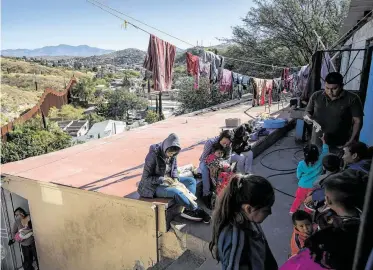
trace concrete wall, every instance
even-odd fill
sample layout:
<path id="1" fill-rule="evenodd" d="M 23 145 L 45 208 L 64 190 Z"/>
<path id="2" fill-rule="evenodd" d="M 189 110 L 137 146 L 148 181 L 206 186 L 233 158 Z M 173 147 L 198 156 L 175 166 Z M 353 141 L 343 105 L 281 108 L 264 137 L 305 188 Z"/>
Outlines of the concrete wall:
<path id="1" fill-rule="evenodd" d="M 28 200 L 30 212 L 32 218 L 39 260 L 41 269 L 55 270 L 72 269 L 77 270 L 132 269 L 137 259 L 141 261 L 146 268 L 156 263 L 156 221 L 155 212 L 151 203 L 128 199 L 114 197 L 52 184 L 28 180 L 23 178 L 8 176 L 2 179 L 3 188 Z"/>
<path id="2" fill-rule="evenodd" d="M 345 75 L 345 83 L 353 79 L 353 80 L 345 85 L 345 90 L 354 90 L 358 91 L 360 87 L 361 75 L 357 75 L 362 71 L 364 60 L 365 55 L 364 51 L 352 51 L 351 53 L 347 52 L 343 53 L 342 60 L 341 71 L 342 75 Z M 353 34 L 353 36 L 344 44 L 348 47 L 350 44 L 352 49 L 365 49 L 366 41 L 373 38 L 373 20 L 370 21 Z M 345 74 L 348 67 L 352 62 L 352 64 L 346 75 Z M 356 55 L 356 59 L 354 59 Z M 358 76 L 355 78 L 353 77 Z"/>

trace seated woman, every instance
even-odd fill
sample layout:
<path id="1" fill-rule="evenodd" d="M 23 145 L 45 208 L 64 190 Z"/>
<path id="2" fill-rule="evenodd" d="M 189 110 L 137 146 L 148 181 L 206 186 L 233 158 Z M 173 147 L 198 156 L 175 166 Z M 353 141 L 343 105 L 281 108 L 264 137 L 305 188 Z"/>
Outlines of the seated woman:
<path id="1" fill-rule="evenodd" d="M 208 156 L 205 161 L 210 173 L 210 177 L 214 191 L 218 196 L 224 188 L 228 185 L 230 178 L 235 174 L 231 170 L 231 165 L 223 159 L 224 153 L 224 149 L 219 143 L 215 143 L 212 148 L 213 153 Z"/>
<path id="2" fill-rule="evenodd" d="M 206 161 L 207 156 L 212 153 L 212 148 L 214 144 L 219 143 L 224 149 L 224 160 L 230 162 L 232 151 L 231 145 L 233 140 L 233 132 L 229 130 L 225 130 L 218 136 L 210 139 L 206 141 L 203 152 L 199 160 L 200 160 L 199 170 L 201 171 L 202 177 L 203 191 L 203 195 L 202 199 L 207 208 L 211 209 L 212 207 L 211 203 L 213 198 L 211 191 L 211 185 L 209 169 L 207 166 Z"/>
<path id="3" fill-rule="evenodd" d="M 179 139 L 176 134 L 171 134 L 161 143 L 155 144 L 150 146 L 149 152 L 146 157 L 142 177 L 138 187 L 138 193 L 143 197 L 148 198 L 159 197 L 175 199 L 176 203 L 185 207 L 184 211 L 182 212 L 181 216 L 187 219 L 195 221 L 202 221 L 205 223 L 209 223 L 211 219 L 210 215 L 206 213 L 203 209 L 199 208 L 194 201 L 190 199 L 190 196 L 177 185 L 181 182 L 193 196 L 196 192 L 196 180 L 191 177 L 178 177 L 177 162 L 177 156 L 181 149 Z"/>

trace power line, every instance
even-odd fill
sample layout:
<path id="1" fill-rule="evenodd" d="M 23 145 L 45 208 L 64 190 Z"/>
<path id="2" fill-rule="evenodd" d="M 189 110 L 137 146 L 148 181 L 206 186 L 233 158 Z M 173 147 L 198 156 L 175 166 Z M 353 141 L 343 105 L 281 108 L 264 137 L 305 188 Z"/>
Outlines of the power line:
<path id="1" fill-rule="evenodd" d="M 131 23 L 114 13 L 110 11 L 111 10 L 115 12 L 120 14 L 149 27 L 164 34 L 180 41 L 184 43 L 193 47 L 197 47 L 196 46 L 188 42 L 176 37 L 161 30 L 143 22 L 136 19 L 130 16 L 110 7 L 110 6 L 104 4 L 96 0 L 88 0 L 86 1 L 97 7 L 103 10 L 116 17 L 122 21 L 126 21 L 127 23 L 140 30 L 141 30 L 150 35 L 152 35 L 151 33 Z M 227 57 L 222 55 L 224 58 L 236 61 L 248 63 L 263 66 L 275 68 L 280 69 L 289 68 L 286 66 L 280 66 L 262 63 L 249 60 L 244 60 Z M 298 68 L 302 66 L 297 66 L 295 67 L 289 67 L 292 68 Z M 184 50 L 180 48 L 179 48 L 177 49 Z"/>

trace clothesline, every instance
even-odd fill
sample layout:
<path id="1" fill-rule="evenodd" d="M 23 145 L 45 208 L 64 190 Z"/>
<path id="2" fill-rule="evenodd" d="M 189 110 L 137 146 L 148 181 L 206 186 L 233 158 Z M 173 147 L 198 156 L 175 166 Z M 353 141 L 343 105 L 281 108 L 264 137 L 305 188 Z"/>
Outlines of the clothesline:
<path id="1" fill-rule="evenodd" d="M 182 42 L 190 46 L 195 47 L 197 47 L 196 46 L 188 42 L 176 37 L 161 30 L 143 22 L 134 18 L 115 9 L 111 8 L 111 7 L 96 0 L 87 0 L 89 3 L 105 11 L 123 21 L 136 28 L 150 35 L 151 35 L 151 33 L 139 27 L 134 24 L 129 22 L 123 18 L 114 13 L 110 11 L 111 10 L 140 23 L 147 26 L 148 27 L 160 32 L 166 35 Z M 254 61 L 250 60 L 251 59 L 245 60 L 237 59 L 229 57 L 228 57 L 221 55 L 225 58 L 230 60 L 248 63 L 263 66 L 279 69 L 289 68 L 286 66 L 280 66 L 267 64 Z M 299 68 L 302 66 L 297 66 L 295 67 L 288 67 L 291 68 Z M 184 49 L 178 48 L 179 50 L 183 50 Z"/>

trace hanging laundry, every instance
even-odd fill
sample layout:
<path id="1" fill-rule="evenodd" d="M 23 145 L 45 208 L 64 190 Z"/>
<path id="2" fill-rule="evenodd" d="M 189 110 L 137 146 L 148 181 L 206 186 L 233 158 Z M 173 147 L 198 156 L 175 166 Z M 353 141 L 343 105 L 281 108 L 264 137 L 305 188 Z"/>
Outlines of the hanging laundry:
<path id="1" fill-rule="evenodd" d="M 283 83 L 283 89 L 281 90 L 288 90 L 289 88 L 289 68 L 284 68 L 282 72 L 281 76 Z"/>
<path id="2" fill-rule="evenodd" d="M 199 64 L 200 76 L 203 77 L 210 78 L 210 76 L 211 64 L 209 63 L 204 63 L 202 59 L 200 57 L 199 60 Z"/>
<path id="3" fill-rule="evenodd" d="M 230 70 L 224 69 L 223 69 L 222 73 L 222 77 L 220 81 L 220 91 L 224 93 L 225 93 L 232 90 L 232 72 Z"/>
<path id="4" fill-rule="evenodd" d="M 239 83 L 238 82 L 238 75 L 240 74 L 233 72 L 232 73 L 232 82 L 235 84 Z"/>
<path id="5" fill-rule="evenodd" d="M 144 63 L 143 67 L 148 70 L 153 72 L 154 90 L 159 91 L 167 90 L 171 88 L 172 80 L 173 69 L 173 65 L 175 60 L 176 52 L 176 47 L 169 43 L 164 41 L 153 35 L 150 35 L 149 45 L 146 57 Z"/>
<path id="6" fill-rule="evenodd" d="M 321 76 L 320 81 L 321 85 L 321 89 L 324 89 L 325 87 L 325 79 L 327 75 L 331 72 L 335 72 L 334 66 L 332 63 L 330 56 L 328 52 L 324 52 L 322 64 L 321 69 Z"/>
<path id="7" fill-rule="evenodd" d="M 248 76 L 244 75 L 242 78 L 242 85 L 244 86 L 248 86 L 250 82 L 250 79 L 252 79 Z"/>
<path id="8" fill-rule="evenodd" d="M 298 92 L 302 93 L 303 94 L 306 90 L 308 80 L 310 73 L 310 66 L 308 65 L 304 66 L 303 65 L 298 73 L 298 79 L 297 86 Z"/>
<path id="9" fill-rule="evenodd" d="M 217 55 L 212 52 L 208 51 L 202 51 L 200 58 L 202 59 L 203 63 L 209 63 L 211 64 L 210 75 L 210 80 L 214 83 L 215 83 L 221 79 L 224 66 L 224 57 Z"/>
<path id="10" fill-rule="evenodd" d="M 194 88 L 198 90 L 200 72 L 199 68 L 199 64 L 200 60 L 198 56 L 192 55 L 191 53 L 187 52 L 186 54 L 187 70 L 188 74 L 192 75 L 195 79 Z"/>
<path id="11" fill-rule="evenodd" d="M 268 104 L 271 105 L 272 103 L 272 96 L 273 80 L 264 80 L 265 82 L 263 86 L 260 101 L 260 105 L 265 105 L 266 101 L 267 101 L 266 97 L 268 97 Z"/>
<path id="12" fill-rule="evenodd" d="M 253 106 L 259 104 L 259 100 L 261 100 L 261 97 L 263 88 L 265 88 L 266 84 L 265 79 L 253 78 Z"/>

